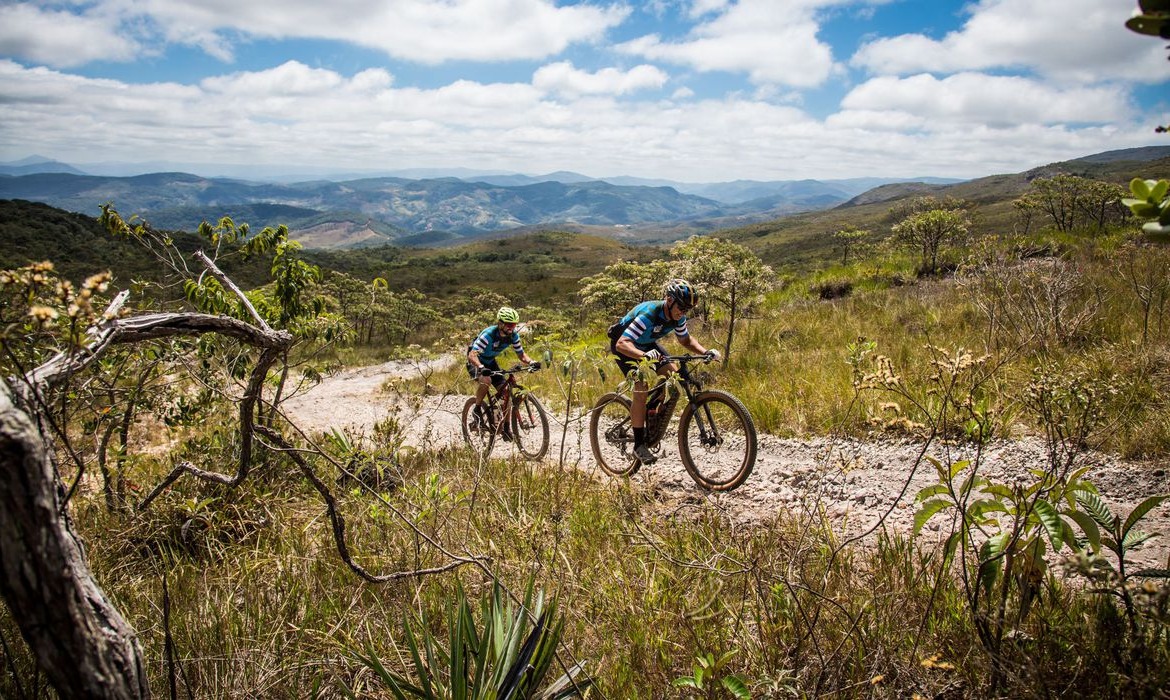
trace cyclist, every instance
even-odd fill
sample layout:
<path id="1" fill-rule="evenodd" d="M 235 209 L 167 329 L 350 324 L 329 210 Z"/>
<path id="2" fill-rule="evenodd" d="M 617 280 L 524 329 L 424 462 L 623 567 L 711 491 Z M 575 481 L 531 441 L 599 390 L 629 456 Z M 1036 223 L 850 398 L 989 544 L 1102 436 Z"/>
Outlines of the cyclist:
<path id="1" fill-rule="evenodd" d="M 495 373 L 500 371 L 496 358 L 504 349 L 510 346 L 524 365 L 539 367 L 539 363 L 531 359 L 523 349 L 517 328 L 520 320 L 519 315 L 512 307 L 504 306 L 499 309 L 496 315 L 496 325 L 490 326 L 481 331 L 469 346 L 467 353 L 467 370 L 472 379 L 477 381 L 476 393 L 475 418 L 477 424 L 482 422 L 483 414 L 483 402 L 486 397 L 489 385 L 494 385 L 497 389 L 504 383 L 504 377 Z M 506 428 L 502 437 L 506 439 L 510 438 Z"/>
<path id="2" fill-rule="evenodd" d="M 646 301 L 637 305 L 610 329 L 611 350 L 624 375 L 636 370 L 638 362 L 644 359 L 655 362 L 655 372 L 663 378 L 679 370 L 674 363 L 664 362 L 659 359 L 667 354 L 658 341 L 672 332 L 684 347 L 696 354 L 706 355 L 714 361 L 721 356 L 717 350 L 704 348 L 688 331 L 686 313 L 698 303 L 699 295 L 695 288 L 685 280 L 675 278 L 666 283 L 663 300 Z M 647 383 L 637 378 L 632 395 L 631 419 L 634 435 L 634 455 L 645 466 L 658 460 L 646 443 L 646 421 Z"/>

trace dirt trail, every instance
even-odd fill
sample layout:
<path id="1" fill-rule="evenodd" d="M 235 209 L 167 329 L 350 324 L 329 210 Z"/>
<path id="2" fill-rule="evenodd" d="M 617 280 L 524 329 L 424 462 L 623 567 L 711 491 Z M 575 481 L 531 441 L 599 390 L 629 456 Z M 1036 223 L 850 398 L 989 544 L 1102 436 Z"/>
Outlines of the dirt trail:
<path id="1" fill-rule="evenodd" d="M 912 527 L 914 493 L 937 480 L 933 466 L 920 459 L 921 445 L 908 441 L 865 441 L 832 438 L 786 439 L 761 434 L 758 457 L 753 473 L 742 487 L 728 494 L 707 494 L 698 488 L 683 469 L 671 429 L 658 463 L 642 469 L 632 480 L 650 487 L 658 500 L 670 507 L 705 499 L 716 503 L 738 522 L 748 526 L 781 510 L 799 511 L 821 504 L 840 530 L 850 534 L 865 531 L 885 514 L 887 527 L 908 533 Z M 294 397 L 284 404 L 287 416 L 309 434 L 344 427 L 358 434 L 369 433 L 375 423 L 394 416 L 404 428 L 408 445 L 441 445 L 461 442 L 460 412 L 467 396 L 458 394 L 414 396 L 397 395 L 383 389 L 388 379 L 425 376 L 454 360 L 447 358 L 429 361 L 393 361 L 380 365 L 346 370 L 329 377 L 304 395 Z M 1131 462 L 1109 455 L 1092 453 L 1084 464 L 1091 465 L 1089 477 L 1116 512 L 1127 513 L 1146 496 L 1170 492 L 1168 463 Z M 594 464 L 586 432 L 587 424 L 578 411 L 565 430 L 565 410 L 550 397 L 544 401 L 551 417 L 551 443 L 547 459 L 590 471 L 599 479 L 611 479 Z M 1038 439 L 995 442 L 985 448 L 983 474 L 994 480 L 1027 479 L 1029 468 L 1044 463 L 1046 451 Z M 1145 518 L 1143 530 L 1160 533 L 1132 557 L 1141 566 L 1170 567 L 1170 503 L 1164 503 Z M 972 456 L 969 448 L 939 447 L 930 453 L 946 463 Z M 923 532 L 928 536 L 939 531 L 938 517 Z M 502 457 L 512 446 L 502 442 L 495 452 Z"/>

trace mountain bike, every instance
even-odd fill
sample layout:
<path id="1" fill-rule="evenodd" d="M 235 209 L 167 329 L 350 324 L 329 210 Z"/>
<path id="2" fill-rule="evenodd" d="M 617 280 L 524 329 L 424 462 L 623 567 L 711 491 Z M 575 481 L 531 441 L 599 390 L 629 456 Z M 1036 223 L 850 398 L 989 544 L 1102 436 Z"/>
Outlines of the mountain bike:
<path id="1" fill-rule="evenodd" d="M 490 375 L 504 375 L 505 380 L 498 389 L 492 387 L 483 403 L 482 417 L 477 417 L 475 411 L 476 400 L 473 396 L 464 404 L 461 420 L 464 440 L 479 452 L 485 455 L 489 454 L 498 439 L 513 442 L 521 454 L 530 459 L 537 460 L 543 458 L 548 449 L 550 432 L 547 414 L 543 406 L 515 377 L 517 373 L 538 371 L 539 365 L 527 366 L 516 365 L 510 369 L 484 373 Z"/>
<path id="2" fill-rule="evenodd" d="M 704 390 L 701 381 L 690 371 L 689 363 L 710 362 L 710 357 L 702 355 L 662 356 L 662 362 L 679 362 L 678 383 L 685 395 L 685 403 L 678 422 L 678 445 L 680 457 L 688 473 L 700 487 L 713 491 L 730 491 L 741 485 L 751 473 L 757 456 L 757 434 L 751 414 L 736 396 L 721 390 Z M 632 476 L 642 464 L 633 455 L 634 440 L 630 414 L 631 400 L 619 391 L 602 395 L 590 413 L 590 437 L 594 458 L 604 471 L 615 476 Z M 661 382 L 649 392 L 647 400 L 646 439 L 651 451 L 658 452 L 680 397 L 672 382 Z"/>

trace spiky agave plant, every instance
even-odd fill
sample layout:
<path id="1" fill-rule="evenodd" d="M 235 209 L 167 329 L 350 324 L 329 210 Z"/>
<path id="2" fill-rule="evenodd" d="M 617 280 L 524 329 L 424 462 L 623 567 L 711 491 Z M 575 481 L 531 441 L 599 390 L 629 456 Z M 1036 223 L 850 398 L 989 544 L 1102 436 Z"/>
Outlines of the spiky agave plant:
<path id="1" fill-rule="evenodd" d="M 497 583 L 481 608 L 482 631 L 478 628 L 465 592 L 459 587 L 447 613 L 448 643 L 445 649 L 431 630 L 425 613 L 420 616 L 416 629 L 409 619 L 404 620 L 405 639 L 414 670 L 414 678 L 389 670 L 368 642 L 364 652 L 353 655 L 372 672 L 397 699 L 419 698 L 430 700 L 507 700 L 512 699 L 555 700 L 580 696 L 591 683 L 591 679 L 577 677 L 584 668 L 584 662 L 576 662 L 554 681 L 548 682 L 564 620 L 558 615 L 556 599 L 545 604 L 542 592 L 534 593 L 530 584 L 521 607 L 515 608 Z M 344 688 L 348 697 L 357 698 L 352 689 Z"/>

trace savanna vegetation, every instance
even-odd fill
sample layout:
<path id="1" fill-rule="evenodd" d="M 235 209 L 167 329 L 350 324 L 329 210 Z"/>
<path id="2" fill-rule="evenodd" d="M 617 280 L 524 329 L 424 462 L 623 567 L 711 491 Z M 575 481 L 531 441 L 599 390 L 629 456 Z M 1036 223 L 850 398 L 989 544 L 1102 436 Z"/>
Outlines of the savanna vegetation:
<path id="1" fill-rule="evenodd" d="M 1118 182 L 1053 172 L 1003 197 L 951 189 L 643 248 L 555 231 L 437 252 L 388 248 L 343 255 L 303 251 L 281 227 L 255 232 L 226 219 L 188 235 L 158 231 L 108 209 L 97 222 L 22 203 L 2 231 L 25 231 L 58 221 L 5 258 L 0 293 L 4 482 L 0 492 L 0 631 L 4 697 L 543 697 L 1160 697 L 1170 681 L 1170 565 L 1134 570 L 1129 556 L 1143 544 L 1142 521 L 1167 498 L 1158 494 L 1125 511 L 1101 498 L 1084 469 L 1090 448 L 1150 459 L 1170 454 L 1170 250 L 1164 246 L 1167 183 L 1139 179 L 1123 191 Z M 761 430 L 783 436 L 889 437 L 943 448 L 1032 434 L 1046 441 L 1048 458 L 1007 484 L 986 477 L 979 459 L 930 461 L 938 483 L 903 500 L 916 510 L 915 526 L 941 522 L 940 547 L 882 528 L 851 539 L 815 503 L 746 528 L 705 494 L 668 510 L 649 487 L 606 479 L 570 464 L 488 460 L 445 443 L 407 449 L 394 413 L 369 433 L 304 434 L 282 417 L 281 403 L 334 368 L 401 356 L 460 351 L 502 303 L 518 306 L 531 329 L 525 346 L 553 364 L 532 385 L 550 407 L 585 406 L 618 382 L 604 353 L 604 330 L 618 312 L 657 293 L 670 276 L 688 276 L 706 291 L 692 330 L 727 352 L 716 381 L 745 400 Z M 84 241 L 75 248 L 39 247 L 47 234 Z M 393 389 L 405 398 L 427 390 L 409 382 Z M 427 384 L 460 382 L 459 367 Z"/>

